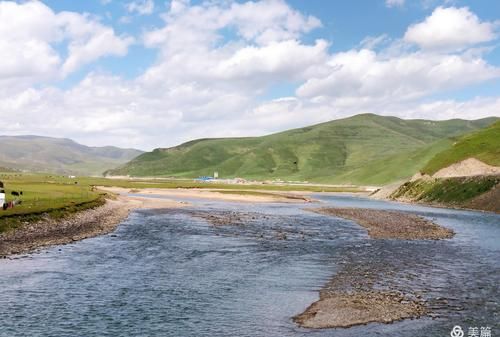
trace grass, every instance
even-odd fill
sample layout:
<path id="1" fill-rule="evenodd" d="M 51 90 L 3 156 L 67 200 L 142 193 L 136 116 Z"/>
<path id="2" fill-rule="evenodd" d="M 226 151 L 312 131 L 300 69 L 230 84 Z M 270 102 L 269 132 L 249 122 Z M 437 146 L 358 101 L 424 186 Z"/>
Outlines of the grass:
<path id="1" fill-rule="evenodd" d="M 456 141 L 452 146 L 437 154 L 432 158 L 422 170 L 425 173 L 432 175 L 441 169 L 471 157 L 475 158 L 482 161 L 487 164 L 495 166 L 500 166 L 500 122 L 496 122 L 488 128 L 480 130 L 459 138 Z"/>
<path id="2" fill-rule="evenodd" d="M 23 195 L 19 197 L 22 201 L 22 204 L 10 209 L 4 211 L 0 209 L 0 232 L 20 226 L 24 222 L 29 222 L 37 220 L 46 215 L 50 216 L 54 218 L 59 218 L 83 209 L 95 207 L 103 203 L 102 197 L 100 193 L 93 190 L 91 186 L 87 185 L 76 184 L 72 181 L 60 179 L 43 179 L 44 176 L 6 173 L 0 174 L 0 181 L 5 182 L 5 189 L 7 200 L 13 200 L 18 197 L 11 196 L 11 191 L 22 191 Z"/>
<path id="3" fill-rule="evenodd" d="M 356 186 L 335 186 L 313 185 L 294 185 L 284 184 L 280 185 L 274 184 L 231 184 L 212 182 L 195 181 L 192 179 L 165 179 L 159 180 L 151 179 L 147 180 L 137 179 L 114 179 L 86 177 L 81 177 L 77 179 L 83 185 L 95 186 L 120 187 L 132 189 L 155 188 L 162 188 L 173 189 L 177 188 L 198 189 L 204 189 L 237 190 L 242 190 L 287 191 L 327 192 L 363 192 L 365 188 Z"/>
<path id="4" fill-rule="evenodd" d="M 500 183 L 500 176 L 479 176 L 477 177 L 465 177 L 451 178 L 432 180 L 417 180 L 412 182 L 408 182 L 403 185 L 390 196 L 393 198 L 399 198 L 403 197 L 418 201 L 427 202 L 433 202 L 459 206 L 464 205 L 469 201 L 482 194 L 489 191 L 495 186 Z"/>
<path id="5" fill-rule="evenodd" d="M 165 188 L 169 189 L 182 188 L 202 188 L 224 190 L 219 192 L 223 193 L 257 195 L 264 195 L 268 196 L 273 194 L 264 191 L 295 191 L 299 190 L 314 192 L 342 192 L 346 191 L 353 192 L 361 192 L 363 188 L 353 187 L 308 186 L 268 185 L 261 184 L 251 185 L 233 185 L 218 183 L 211 183 L 188 180 L 138 180 L 112 179 L 88 177 L 79 177 L 72 179 L 64 176 L 41 174 L 27 174 L 15 172 L 1 172 L 0 181 L 4 182 L 8 201 L 17 198 L 11 195 L 11 191 L 23 191 L 21 198 L 22 204 L 8 210 L 0 210 L 0 232 L 19 227 L 23 224 L 38 220 L 46 216 L 54 218 L 60 218 L 85 209 L 96 207 L 103 204 L 104 200 L 103 194 L 93 187 L 97 186 L 120 187 L 136 190 L 144 188 Z"/>
<path id="6" fill-rule="evenodd" d="M 305 181 L 321 183 L 343 183 L 380 185 L 410 177 L 437 153 L 449 147 L 451 143 L 447 138 L 457 136 L 488 126 L 497 119 L 492 118 L 475 121 L 454 120 L 444 121 L 404 120 L 396 118 L 365 114 L 299 129 L 292 130 L 262 137 L 206 139 L 193 141 L 168 149 L 158 149 L 141 155 L 120 168 L 108 172 L 113 175 L 150 176 L 188 178 L 210 175 L 217 170 L 220 177 L 228 178 L 243 177 L 248 179 L 265 180 L 280 179 L 290 181 Z"/>

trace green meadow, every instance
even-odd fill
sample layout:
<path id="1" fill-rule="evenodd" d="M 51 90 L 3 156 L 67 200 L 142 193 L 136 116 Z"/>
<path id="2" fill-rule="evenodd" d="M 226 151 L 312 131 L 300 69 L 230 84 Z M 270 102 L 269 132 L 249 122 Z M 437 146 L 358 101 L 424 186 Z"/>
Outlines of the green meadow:
<path id="1" fill-rule="evenodd" d="M 191 188 L 222 189 L 224 193 L 255 195 L 267 195 L 264 191 L 298 191 L 321 192 L 361 192 L 362 188 L 352 187 L 317 186 L 309 185 L 266 185 L 262 184 L 246 185 L 200 182 L 191 179 L 181 180 L 134 180 L 87 177 L 70 178 L 63 176 L 43 174 L 26 174 L 15 172 L 2 172 L 0 176 L 0 181 L 4 182 L 7 200 L 21 199 L 22 203 L 13 208 L 4 211 L 0 209 L 0 232 L 23 225 L 24 223 L 38 220 L 45 216 L 56 218 L 64 217 L 74 212 L 102 205 L 104 201 L 105 193 L 99 191 L 95 186 L 120 187 L 132 189 L 151 188 Z M 11 196 L 12 191 L 23 192 L 22 196 Z"/>

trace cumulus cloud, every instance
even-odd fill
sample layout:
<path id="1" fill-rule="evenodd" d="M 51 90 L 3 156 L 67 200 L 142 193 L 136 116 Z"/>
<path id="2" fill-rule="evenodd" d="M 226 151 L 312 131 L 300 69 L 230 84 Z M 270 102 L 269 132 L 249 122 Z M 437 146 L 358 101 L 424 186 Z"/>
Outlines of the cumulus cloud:
<path id="1" fill-rule="evenodd" d="M 404 39 L 409 42 L 414 43 L 425 49 L 446 50 L 453 50 L 460 49 L 484 42 L 491 41 L 497 37 L 495 30 L 497 28 L 495 24 L 490 22 L 483 22 L 473 13 L 466 7 L 460 8 L 450 7 L 446 8 L 442 7 L 437 7 L 433 13 L 422 22 L 410 26 L 404 35 Z"/>
<path id="2" fill-rule="evenodd" d="M 66 75 L 76 70 L 83 65 L 94 61 L 103 56 L 111 55 L 118 56 L 124 56 L 127 52 L 130 45 L 135 40 L 131 37 L 120 37 L 115 34 L 112 28 L 106 27 L 98 22 L 90 20 L 86 17 L 78 14 L 65 12 L 58 15 L 58 22 L 70 39 L 68 46 L 68 56 L 62 67 L 63 74 Z"/>
<path id="3" fill-rule="evenodd" d="M 144 47 L 158 52 L 155 61 L 136 77 L 127 79 L 108 73 L 96 71 L 88 73 L 81 81 L 66 89 L 58 88 L 43 79 L 73 72 L 84 64 L 92 62 L 105 55 L 124 55 L 133 39 L 117 35 L 114 30 L 88 15 L 68 12 L 56 13 L 40 2 L 8 3 L 9 16 L 0 17 L 0 57 L 5 61 L 0 64 L 0 114 L 4 133 L 17 134 L 25 133 L 69 137 L 90 145 L 110 144 L 148 149 L 160 146 L 171 146 L 194 138 L 228 136 L 259 135 L 367 112 L 411 118 L 476 118 L 500 114 L 500 97 L 479 98 L 464 102 L 452 100 L 432 100 L 433 95 L 496 79 L 500 76 L 499 68 L 487 62 L 484 55 L 488 50 L 475 44 L 494 40 L 494 36 L 480 42 L 449 43 L 447 48 L 439 50 L 407 38 L 384 35 L 366 38 L 350 50 L 331 52 L 330 47 L 333 42 L 322 39 L 306 42 L 304 36 L 321 25 L 320 20 L 297 11 L 282 0 L 268 0 L 241 2 L 207 0 L 195 5 L 186 0 L 172 0 L 166 12 L 161 15 L 163 23 L 157 27 L 147 27 L 139 38 Z M 270 89 L 283 84 L 291 88 L 287 96 L 268 100 Z M 408 32 L 429 20 L 436 12 L 420 23 L 409 27 Z M 55 46 L 62 43 L 67 47 L 63 54 Z M 36 86 L 21 78 L 37 78 Z M 16 85 L 5 82 L 15 78 Z M 479 25 L 486 24 L 476 17 Z"/>
<path id="4" fill-rule="evenodd" d="M 266 1 L 241 3 L 231 2 L 218 3 L 208 2 L 195 6 L 187 6 L 187 1 L 172 1 L 168 14 L 164 14 L 165 26 L 145 33 L 143 39 L 146 46 L 159 49 L 161 56 L 157 63 L 148 69 L 140 78 L 143 83 L 156 88 L 194 82 L 212 88 L 217 87 L 224 91 L 240 89 L 248 90 L 248 94 L 260 91 L 277 81 L 303 79 L 310 73 L 316 73 L 319 65 L 326 59 L 328 44 L 325 40 L 318 40 L 312 45 L 303 44 L 299 39 L 301 35 L 321 25 L 317 18 L 303 15 L 289 7 L 283 0 L 268 0 Z M 236 38 L 227 40 L 222 31 L 236 33 Z"/>
<path id="5" fill-rule="evenodd" d="M 305 16 L 293 9 L 283 0 L 271 0 L 239 3 L 230 1 L 224 2 L 215 2 L 207 1 L 195 6 L 188 6 L 188 1 L 175 0 L 171 2 L 169 11 L 163 15 L 166 25 L 162 28 L 149 31 L 144 37 L 146 45 L 152 47 L 160 47 L 164 49 L 183 48 L 187 44 L 192 47 L 197 44 L 209 45 L 218 42 L 221 38 L 220 29 L 233 29 L 237 36 L 249 42 L 254 42 L 262 45 L 279 41 L 297 38 L 303 34 L 321 26 L 320 20 L 313 16 Z"/>
<path id="6" fill-rule="evenodd" d="M 388 99 L 405 100 L 418 98 L 429 94 L 447 90 L 454 89 L 500 77 L 500 69 L 490 66 L 482 58 L 463 55 L 447 54 L 429 54 L 417 52 L 386 58 L 371 50 L 363 49 L 339 53 L 332 56 L 328 63 L 330 71 L 326 76 L 322 77 L 311 78 L 298 88 L 297 95 L 307 97 L 324 96 L 335 97 L 374 97 L 378 99 Z"/>
<path id="7" fill-rule="evenodd" d="M 0 53 L 2 60 L 0 67 L 0 82 L 8 79 L 20 81 L 26 80 L 36 81 L 65 76 L 84 65 L 107 55 L 123 56 L 127 51 L 128 47 L 132 42 L 132 38 L 117 36 L 112 28 L 106 26 L 88 15 L 69 12 L 56 13 L 40 1 L 31 1 L 19 4 L 15 2 L 1 1 L 0 6 Z M 67 58 L 62 57 L 59 49 L 62 43 L 67 43 Z"/>

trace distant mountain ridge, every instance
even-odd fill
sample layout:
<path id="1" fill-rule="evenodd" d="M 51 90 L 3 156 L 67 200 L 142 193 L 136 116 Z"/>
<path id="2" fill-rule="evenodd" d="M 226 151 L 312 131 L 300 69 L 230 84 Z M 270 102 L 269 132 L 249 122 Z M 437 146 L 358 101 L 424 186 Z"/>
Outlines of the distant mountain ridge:
<path id="1" fill-rule="evenodd" d="M 48 172 L 64 174 L 87 175 L 101 175 L 105 171 L 114 168 L 127 162 L 137 156 L 143 153 L 143 151 L 132 149 L 124 149 L 112 146 L 98 147 L 91 147 L 80 144 L 70 139 L 64 138 L 58 138 L 30 135 L 22 135 L 20 136 L 0 136 L 0 167 L 10 168 L 23 171 Z"/>
<path id="2" fill-rule="evenodd" d="M 108 171 L 109 175 L 186 177 L 212 175 L 216 170 L 222 178 L 240 177 L 254 179 L 275 179 L 329 183 L 371 184 L 380 185 L 408 178 L 423 167 L 432 158 L 452 145 L 453 138 L 487 127 L 499 119 L 494 117 L 471 121 L 456 119 L 444 121 L 418 120 L 405 120 L 399 118 L 367 114 L 346 118 L 260 137 L 201 139 L 191 141 L 171 148 L 159 149 L 142 154 L 119 168 Z"/>

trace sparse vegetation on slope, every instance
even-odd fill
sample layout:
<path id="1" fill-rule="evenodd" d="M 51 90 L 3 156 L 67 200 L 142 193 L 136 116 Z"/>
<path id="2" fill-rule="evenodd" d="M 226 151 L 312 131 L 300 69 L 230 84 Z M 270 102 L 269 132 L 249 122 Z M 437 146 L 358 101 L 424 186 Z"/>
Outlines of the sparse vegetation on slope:
<path id="1" fill-rule="evenodd" d="M 440 179 L 420 179 L 406 183 L 399 187 L 391 196 L 392 199 L 407 201 L 412 201 L 428 203 L 434 203 L 447 206 L 456 207 L 472 208 L 498 212 L 500 212 L 500 203 L 498 199 L 494 200 L 498 195 L 490 192 L 496 190 L 500 182 L 500 176 L 476 176 L 474 177 L 460 177 Z"/>
<path id="2" fill-rule="evenodd" d="M 409 177 L 421 168 L 428 160 L 451 144 L 448 138 L 458 136 L 484 127 L 494 122 L 493 118 L 474 121 L 455 120 L 443 121 L 409 120 L 367 114 L 292 130 L 262 137 L 244 138 L 203 139 L 190 142 L 167 149 L 157 149 L 139 156 L 120 168 L 107 172 L 112 175 L 192 177 L 211 175 L 217 170 L 222 178 L 240 177 L 256 179 L 276 179 L 336 183 L 371 184 L 384 184 Z"/>
<path id="3" fill-rule="evenodd" d="M 441 169 L 469 158 L 475 158 L 487 164 L 494 166 L 500 166 L 500 120 L 485 129 L 479 130 L 461 137 L 456 140 L 452 146 L 437 154 L 428 162 L 422 170 L 422 172 L 431 175 L 435 173 Z"/>

